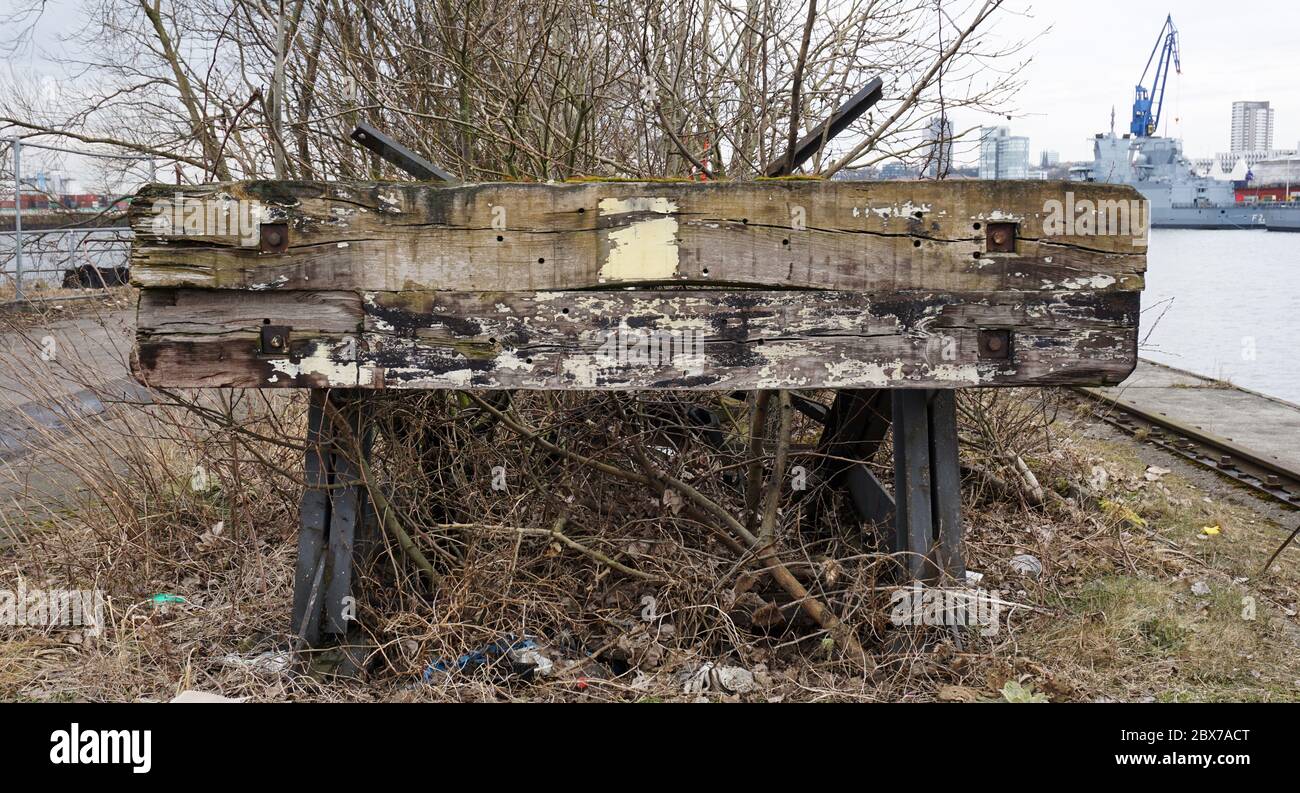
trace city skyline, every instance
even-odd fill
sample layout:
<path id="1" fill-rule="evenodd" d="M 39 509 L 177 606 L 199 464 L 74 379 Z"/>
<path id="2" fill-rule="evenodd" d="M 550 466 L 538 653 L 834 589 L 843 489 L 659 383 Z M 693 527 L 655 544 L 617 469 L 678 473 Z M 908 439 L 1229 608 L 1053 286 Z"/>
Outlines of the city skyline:
<path id="1" fill-rule="evenodd" d="M 1029 137 L 1033 153 L 1056 150 L 1064 161 L 1090 160 L 1093 136 L 1110 130 L 1112 107 L 1115 113 L 1117 133 L 1127 132 L 1134 91 L 1167 14 L 1171 14 L 1181 34 L 1182 74 L 1171 73 L 1165 112 L 1158 133 L 1182 139 L 1188 155 L 1205 158 L 1231 149 L 1232 103 L 1243 101 L 1269 101 L 1275 114 L 1274 148 L 1295 149 L 1300 142 L 1300 94 L 1286 65 L 1294 49 L 1295 31 L 1300 25 L 1300 5 L 1274 0 L 1256 2 L 1249 18 L 1226 17 L 1221 3 L 1204 0 L 1169 0 L 1165 2 L 1098 0 L 1089 4 L 1019 3 L 1024 14 L 1004 17 L 992 30 L 1007 40 L 1034 37 L 1024 56 L 1031 59 L 1021 75 L 1026 83 L 1007 115 L 969 113 L 958 118 L 958 126 L 1010 126 L 1014 134 Z M 978 160 L 979 139 L 970 137 L 957 155 L 959 162 L 972 164 Z M 1090 42 L 1086 53 L 1077 46 L 1080 41 Z"/>

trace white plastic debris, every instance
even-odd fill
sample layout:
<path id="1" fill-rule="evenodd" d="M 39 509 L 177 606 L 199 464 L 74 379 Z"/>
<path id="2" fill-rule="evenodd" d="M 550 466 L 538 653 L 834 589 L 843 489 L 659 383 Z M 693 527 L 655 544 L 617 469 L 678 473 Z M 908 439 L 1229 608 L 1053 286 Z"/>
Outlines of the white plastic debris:
<path id="1" fill-rule="evenodd" d="M 541 652 L 539 646 L 509 651 L 509 655 L 512 662 L 520 666 L 531 667 L 533 674 L 539 677 L 548 677 L 554 672 L 554 664 L 552 660 Z"/>
<path id="2" fill-rule="evenodd" d="M 1150 482 L 1158 482 L 1165 476 L 1173 472 L 1171 470 L 1162 468 L 1155 466 L 1150 466 L 1145 473 L 1145 479 Z"/>
<path id="3" fill-rule="evenodd" d="M 187 704 L 198 703 L 243 703 L 247 698 L 230 698 L 217 694 L 192 690 L 186 690 L 177 695 L 168 702 L 173 703 Z"/>
<path id="4" fill-rule="evenodd" d="M 275 674 L 280 674 L 290 667 L 290 655 L 286 652 L 265 652 L 255 656 L 247 657 L 232 653 L 224 656 L 221 660 L 222 665 Z"/>
<path id="5" fill-rule="evenodd" d="M 718 666 L 710 662 L 702 665 L 696 670 L 685 675 L 684 693 L 700 695 L 707 693 L 724 694 L 743 694 L 752 692 L 758 688 L 754 673 L 747 669 L 733 666 Z"/>
<path id="6" fill-rule="evenodd" d="M 1193 594 L 1199 597 L 1205 597 L 1212 594 L 1211 587 L 1204 580 L 1193 583 L 1191 590 Z"/>
<path id="7" fill-rule="evenodd" d="M 1041 561 L 1034 556 L 1027 554 L 1022 554 L 1012 558 L 1009 563 L 1011 570 L 1019 574 L 1033 578 L 1037 578 L 1043 573 L 1043 566 Z"/>

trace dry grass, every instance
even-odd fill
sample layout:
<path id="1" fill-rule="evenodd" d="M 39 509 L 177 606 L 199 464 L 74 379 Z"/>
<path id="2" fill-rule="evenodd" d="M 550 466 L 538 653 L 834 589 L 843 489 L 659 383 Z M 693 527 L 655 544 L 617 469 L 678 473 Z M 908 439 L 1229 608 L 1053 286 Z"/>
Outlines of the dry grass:
<path id="1" fill-rule="evenodd" d="M 5 464 L 11 479 L 29 479 L 1 515 L 0 576 L 15 585 L 102 590 L 108 623 L 98 637 L 75 629 L 0 628 L 0 697 L 7 699 L 163 700 L 188 687 L 263 700 L 693 699 L 688 683 L 706 661 L 754 671 L 753 700 L 996 700 L 1007 681 L 1021 682 L 1053 699 L 1293 699 L 1296 585 L 1293 550 L 1267 578 L 1254 578 L 1282 535 L 1256 514 L 1206 497 L 1173 474 L 1149 483 L 1130 446 L 1083 440 L 1081 421 L 1049 395 L 1001 392 L 962 399 L 970 567 L 985 574 L 982 586 L 1017 604 L 994 636 L 892 628 L 887 620 L 891 561 L 833 507 L 811 524 L 807 504 L 785 488 L 774 523 L 779 562 L 815 599 L 852 627 L 869 654 L 866 670 L 847 662 L 834 632 L 816 623 L 742 546 L 709 504 L 752 526 L 742 487 L 756 462 L 760 481 L 772 479 L 779 410 L 768 418 L 763 457 L 751 459 L 749 406 L 715 397 L 707 402 L 723 420 L 721 450 L 691 426 L 688 400 L 672 396 L 534 395 L 517 397 L 502 420 L 470 396 L 436 393 L 371 399 L 375 449 L 372 481 L 442 579 L 432 587 L 387 533 L 380 531 L 358 595 L 359 638 L 369 653 L 363 680 L 332 677 L 328 655 L 294 669 L 280 669 L 288 636 L 304 426 L 304 396 L 295 393 L 214 392 L 160 396 L 154 405 L 119 402 L 96 414 L 30 430 L 27 454 Z M 542 681 L 511 676 L 502 664 L 417 683 L 431 659 L 452 659 L 508 636 L 538 638 L 560 673 Z M 68 408 L 68 393 L 93 385 L 104 369 L 69 354 L 50 366 L 33 365 L 32 350 L 12 350 L 5 368 L 37 402 Z M 789 466 L 815 467 L 815 425 L 791 421 Z M 66 500 L 30 497 L 33 470 L 42 471 Z M 1043 561 L 1041 578 L 1015 573 L 1008 561 L 1026 552 Z M 1256 621 L 1240 618 L 1246 595 L 1259 601 Z M 178 595 L 185 603 L 156 606 L 157 594 Z M 1221 526 L 1218 539 L 1197 539 L 1205 525 Z M 565 543 L 546 533 L 562 518 Z M 1190 592 L 1203 579 L 1212 589 L 1204 598 Z"/>

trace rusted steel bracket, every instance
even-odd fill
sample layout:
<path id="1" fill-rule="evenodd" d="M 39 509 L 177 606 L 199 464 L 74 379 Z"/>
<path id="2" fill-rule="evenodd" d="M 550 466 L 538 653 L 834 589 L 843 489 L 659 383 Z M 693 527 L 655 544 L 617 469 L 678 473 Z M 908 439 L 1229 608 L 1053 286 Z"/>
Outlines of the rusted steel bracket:
<path id="1" fill-rule="evenodd" d="M 764 167 L 764 176 L 774 178 L 790 175 L 832 139 L 836 137 L 874 105 L 883 97 L 883 80 L 878 77 L 871 80 L 832 115 L 813 129 L 798 142 L 793 152 L 787 152 Z"/>
<path id="2" fill-rule="evenodd" d="M 936 585 L 946 579 L 963 582 L 965 575 L 961 544 L 960 477 L 956 415 L 956 392 L 952 390 L 901 390 L 892 393 L 896 506 L 894 552 L 901 556 L 910 579 Z"/>
<path id="3" fill-rule="evenodd" d="M 420 180 L 445 182 L 449 184 L 459 184 L 460 180 L 452 174 L 434 164 L 371 125 L 360 122 L 350 136 L 354 141 L 400 169 Z"/>
<path id="4" fill-rule="evenodd" d="M 366 554 L 374 538 L 375 522 L 361 479 L 354 444 L 361 444 L 361 454 L 369 454 L 369 434 L 364 424 L 364 408 L 357 404 L 344 411 L 349 397 L 323 389 L 311 389 L 309 398 L 307 447 L 304 464 L 305 482 L 300 511 L 300 528 L 291 625 L 295 638 L 306 647 L 320 646 L 323 635 L 342 637 L 348 635 L 355 612 L 353 573 L 356 562 Z M 346 414 L 347 428 L 338 427 L 333 418 Z"/>

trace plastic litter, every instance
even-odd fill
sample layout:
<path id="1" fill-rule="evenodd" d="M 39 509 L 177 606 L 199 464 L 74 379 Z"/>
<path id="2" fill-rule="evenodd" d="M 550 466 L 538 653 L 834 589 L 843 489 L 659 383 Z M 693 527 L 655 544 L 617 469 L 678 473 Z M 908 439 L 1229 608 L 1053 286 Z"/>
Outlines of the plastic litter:
<path id="1" fill-rule="evenodd" d="M 526 678 L 545 677 L 554 672 L 554 663 L 545 653 L 543 647 L 531 638 L 517 639 L 511 635 L 502 640 L 461 656 L 451 663 L 441 659 L 428 664 L 422 674 L 422 682 L 427 683 L 436 682 L 440 677 L 457 672 L 468 672 L 503 660 L 508 661 L 510 674 Z"/>
<path id="2" fill-rule="evenodd" d="M 1043 566 L 1041 560 L 1031 555 L 1023 554 L 1011 558 L 1009 565 L 1013 572 L 1033 578 L 1037 578 L 1043 573 Z"/>

